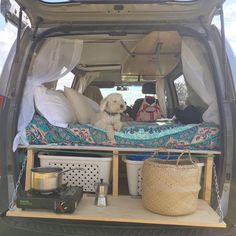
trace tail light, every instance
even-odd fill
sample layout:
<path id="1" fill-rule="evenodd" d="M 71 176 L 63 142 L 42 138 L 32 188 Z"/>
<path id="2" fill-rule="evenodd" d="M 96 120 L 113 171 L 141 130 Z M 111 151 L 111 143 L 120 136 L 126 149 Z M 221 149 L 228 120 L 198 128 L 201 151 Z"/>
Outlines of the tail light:
<path id="1" fill-rule="evenodd" d="M 3 107 L 4 103 L 4 96 L 1 96 L 0 94 L 0 111 Z"/>

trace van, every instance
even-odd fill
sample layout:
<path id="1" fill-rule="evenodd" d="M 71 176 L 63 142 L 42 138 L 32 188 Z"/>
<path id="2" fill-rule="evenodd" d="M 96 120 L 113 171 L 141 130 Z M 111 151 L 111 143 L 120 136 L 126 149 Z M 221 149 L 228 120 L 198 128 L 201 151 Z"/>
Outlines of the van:
<path id="1" fill-rule="evenodd" d="M 224 35 L 223 0 L 116 0 L 38 1 L 19 0 L 13 1 L 1 0 L 1 11 L 5 18 L 14 23 L 18 29 L 17 38 L 10 51 L 3 69 L 0 80 L 0 235 L 8 236 L 19 235 L 146 235 L 235 235 L 236 215 L 235 192 L 236 168 L 235 154 L 236 130 L 234 122 L 236 116 L 235 91 L 235 58 Z M 124 159 L 129 156 L 152 155 L 159 152 L 178 156 L 187 153 L 204 164 L 197 209 L 193 214 L 182 216 L 165 216 L 151 212 L 143 207 L 141 196 L 130 196 Z M 48 194 L 32 200 L 32 169 L 41 166 L 52 166 L 62 168 L 83 167 L 89 175 L 85 180 L 82 175 L 68 174 L 72 186 L 74 179 L 82 178 L 85 185 L 92 179 L 91 191 L 84 192 L 81 200 L 70 205 L 76 209 L 73 213 L 66 213 L 65 199 L 59 200 L 59 214 L 47 208 Z M 115 142 L 110 143 L 105 130 L 94 127 L 89 121 L 100 109 L 98 104 L 109 94 L 114 92 L 122 94 L 128 106 L 124 117 L 127 126 L 114 133 Z M 137 122 L 136 118 L 142 104 L 149 96 L 161 111 L 161 117 L 155 122 Z M 106 178 L 108 186 L 108 207 L 100 208 L 94 205 L 94 183 Z M 184 124 L 173 119 L 177 108 L 183 112 L 185 107 L 193 106 L 201 117 L 200 121 L 187 120 Z M 75 163 L 83 157 L 88 159 L 101 158 L 109 159 L 105 168 L 109 171 L 102 177 L 99 165 Z M 212 23 L 212 18 L 218 14 L 221 18 L 221 32 Z M 66 89 L 71 93 L 76 105 L 69 99 Z M 183 198 L 180 203 L 188 200 Z M 12 7 L 18 4 L 18 8 Z"/>

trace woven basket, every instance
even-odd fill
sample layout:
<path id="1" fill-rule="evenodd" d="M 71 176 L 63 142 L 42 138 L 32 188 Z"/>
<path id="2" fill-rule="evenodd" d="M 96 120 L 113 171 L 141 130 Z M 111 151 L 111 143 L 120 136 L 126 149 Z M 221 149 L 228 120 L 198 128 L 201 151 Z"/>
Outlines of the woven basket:
<path id="1" fill-rule="evenodd" d="M 197 208 L 198 198 L 198 194 L 200 189 L 199 178 L 199 169 L 197 165 L 192 161 L 190 151 L 189 154 L 189 159 L 181 159 L 184 153 L 179 156 L 178 160 L 172 161 L 174 160 L 159 160 L 155 158 L 145 159 L 142 172 L 143 177 L 142 186 L 142 200 L 145 208 L 153 212 L 163 215 L 174 216 L 185 215 L 193 213 Z"/>

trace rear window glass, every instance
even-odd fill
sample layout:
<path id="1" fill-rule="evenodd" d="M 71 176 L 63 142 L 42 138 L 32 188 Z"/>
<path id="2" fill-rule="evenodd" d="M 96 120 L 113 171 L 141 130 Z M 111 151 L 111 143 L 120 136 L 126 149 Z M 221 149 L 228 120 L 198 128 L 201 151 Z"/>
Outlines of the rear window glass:
<path id="1" fill-rule="evenodd" d="M 134 85 L 136 86 L 116 86 L 113 88 L 102 88 L 100 89 L 103 96 L 104 97 L 106 97 L 108 94 L 116 92 L 122 94 L 123 97 L 125 101 L 128 106 L 132 106 L 137 99 L 139 98 L 143 98 L 144 96 L 144 94 L 142 94 L 142 86 Z"/>
<path id="2" fill-rule="evenodd" d="M 182 74 L 181 76 L 177 78 L 174 82 L 179 103 L 180 106 L 184 106 L 186 105 L 186 101 L 188 94 L 187 86 L 184 78 Z"/>
<path id="3" fill-rule="evenodd" d="M 65 76 L 57 81 L 56 90 L 64 90 L 64 86 L 69 87 L 71 87 L 75 76 L 71 71 L 70 73 L 69 73 Z"/>

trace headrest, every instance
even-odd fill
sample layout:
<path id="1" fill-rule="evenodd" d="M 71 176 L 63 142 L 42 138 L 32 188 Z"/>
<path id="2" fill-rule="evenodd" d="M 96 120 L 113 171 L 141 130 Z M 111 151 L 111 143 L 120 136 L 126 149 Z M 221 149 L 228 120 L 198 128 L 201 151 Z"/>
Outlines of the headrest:
<path id="1" fill-rule="evenodd" d="M 145 94 L 156 94 L 156 86 L 155 82 L 146 82 L 148 83 L 144 83 L 142 87 L 142 93 Z"/>

